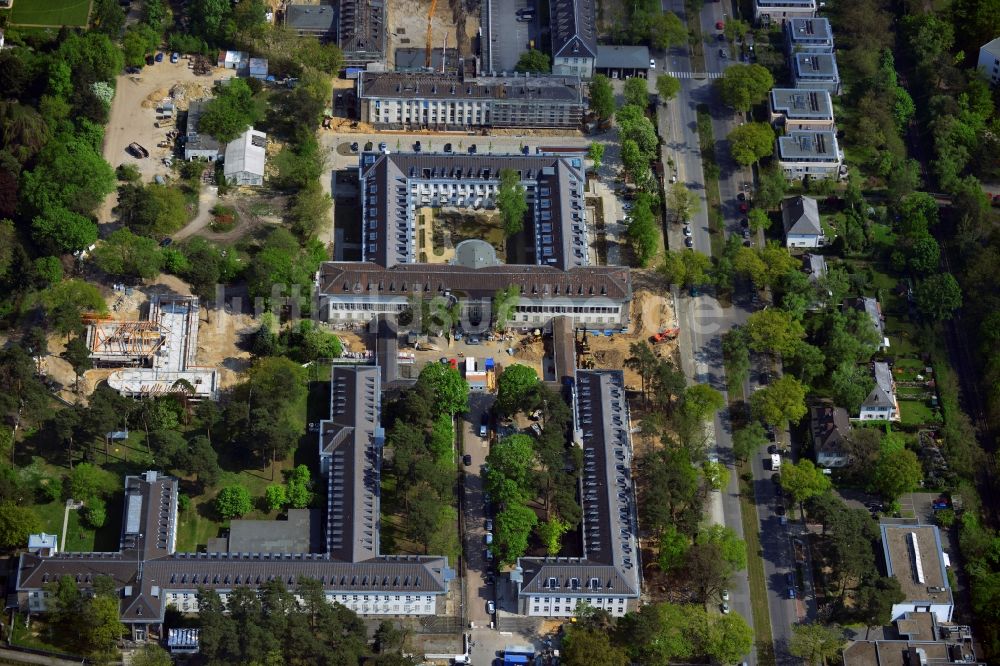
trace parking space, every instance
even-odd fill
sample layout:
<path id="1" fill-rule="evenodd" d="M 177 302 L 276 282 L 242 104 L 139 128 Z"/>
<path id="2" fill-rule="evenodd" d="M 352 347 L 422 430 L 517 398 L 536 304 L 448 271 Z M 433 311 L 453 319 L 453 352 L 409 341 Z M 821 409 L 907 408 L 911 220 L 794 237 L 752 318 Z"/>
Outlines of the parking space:
<path id="1" fill-rule="evenodd" d="M 492 62 L 492 71 L 499 73 L 503 71 L 512 72 L 522 53 L 530 48 L 529 44 L 533 41 L 535 48 L 539 48 L 538 21 L 537 12 L 532 21 L 519 21 L 518 12 L 534 8 L 535 4 L 530 0 L 490 0 L 487 16 Z"/>

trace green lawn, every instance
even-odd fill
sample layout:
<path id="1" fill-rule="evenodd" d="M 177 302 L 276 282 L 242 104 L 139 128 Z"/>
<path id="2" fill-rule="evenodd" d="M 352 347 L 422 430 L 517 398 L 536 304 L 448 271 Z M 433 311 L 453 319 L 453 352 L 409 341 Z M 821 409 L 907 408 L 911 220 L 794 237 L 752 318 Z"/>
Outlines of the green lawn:
<path id="1" fill-rule="evenodd" d="M 762 666 L 771 666 L 776 663 L 768 607 L 768 592 L 762 558 L 762 547 L 760 543 L 758 520 L 752 485 L 748 483 L 742 478 L 744 473 L 752 472 L 752 466 L 747 462 L 743 462 L 737 468 L 737 472 L 740 476 L 740 494 L 741 516 L 747 553 L 748 576 L 753 625 L 758 662 Z"/>
<path id="2" fill-rule="evenodd" d="M 60 27 L 64 25 L 81 27 L 86 26 L 90 10 L 91 0 L 15 0 L 10 11 L 10 21 L 12 25 Z"/>
<path id="3" fill-rule="evenodd" d="M 13 645 L 54 652 L 63 652 L 62 648 L 46 642 L 44 636 L 50 633 L 46 624 L 36 615 L 31 617 L 30 626 L 26 628 L 24 617 L 18 613 L 14 613 L 11 628 L 10 641 Z"/>
<path id="4" fill-rule="evenodd" d="M 65 545 L 66 552 L 94 552 L 96 535 L 94 530 L 83 524 L 80 510 L 75 510 L 69 512 Z"/>
<path id="5" fill-rule="evenodd" d="M 906 425 L 918 425 L 933 424 L 938 421 L 934 418 L 934 410 L 929 407 L 926 401 L 922 400 L 905 400 L 900 398 L 898 400 L 901 422 Z"/>

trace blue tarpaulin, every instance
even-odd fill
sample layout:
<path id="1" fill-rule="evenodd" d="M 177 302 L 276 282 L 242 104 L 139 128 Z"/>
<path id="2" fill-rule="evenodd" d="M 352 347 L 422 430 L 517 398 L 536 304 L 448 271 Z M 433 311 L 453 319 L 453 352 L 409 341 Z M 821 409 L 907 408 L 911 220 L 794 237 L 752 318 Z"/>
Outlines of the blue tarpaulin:
<path id="1" fill-rule="evenodd" d="M 506 654 L 504 657 L 504 666 L 508 666 L 516 664 L 527 664 L 530 658 L 526 655 L 520 654 Z"/>

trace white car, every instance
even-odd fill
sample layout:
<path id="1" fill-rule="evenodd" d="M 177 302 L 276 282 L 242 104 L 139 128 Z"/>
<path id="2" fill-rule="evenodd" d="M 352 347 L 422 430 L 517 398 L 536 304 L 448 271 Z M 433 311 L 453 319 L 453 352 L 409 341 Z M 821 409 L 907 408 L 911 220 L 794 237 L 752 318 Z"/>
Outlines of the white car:
<path id="1" fill-rule="evenodd" d="M 686 225 L 683 228 L 683 235 L 687 237 L 691 237 L 692 236 L 692 232 L 690 226 Z"/>
<path id="2" fill-rule="evenodd" d="M 730 599 L 729 591 L 727 590 L 723 590 L 721 594 L 721 600 L 727 603 Z"/>
<path id="3" fill-rule="evenodd" d="M 656 69 L 656 64 L 654 59 L 650 59 L 650 63 L 649 68 L 652 69 Z"/>

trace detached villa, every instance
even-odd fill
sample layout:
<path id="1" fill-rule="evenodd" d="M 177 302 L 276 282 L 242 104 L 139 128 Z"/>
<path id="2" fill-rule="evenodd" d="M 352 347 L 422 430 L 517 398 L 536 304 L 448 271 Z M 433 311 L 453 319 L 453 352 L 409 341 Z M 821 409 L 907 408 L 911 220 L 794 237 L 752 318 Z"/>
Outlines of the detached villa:
<path id="1" fill-rule="evenodd" d="M 822 246 L 825 241 L 820 219 L 817 200 L 810 197 L 800 196 L 783 200 L 781 207 L 783 224 L 786 238 L 786 247 L 793 248 L 816 248 Z"/>
<path id="2" fill-rule="evenodd" d="M 900 418 L 898 404 L 895 392 L 895 385 L 889 365 L 885 362 L 876 362 L 872 365 L 875 382 L 875 386 L 862 403 L 860 409 L 858 420 L 898 421 Z"/>

